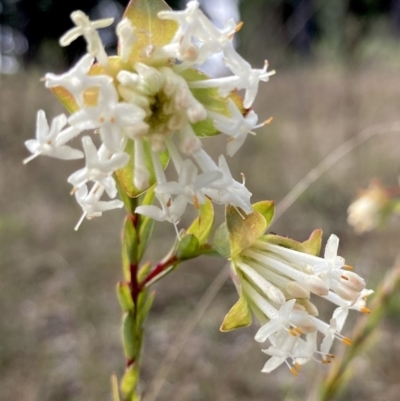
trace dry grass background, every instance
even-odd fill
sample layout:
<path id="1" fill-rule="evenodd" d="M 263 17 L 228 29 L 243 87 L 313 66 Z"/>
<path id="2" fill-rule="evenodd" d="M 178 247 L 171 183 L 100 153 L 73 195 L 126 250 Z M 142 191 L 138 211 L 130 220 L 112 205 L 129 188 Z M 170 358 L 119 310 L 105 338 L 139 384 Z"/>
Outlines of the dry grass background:
<path id="1" fill-rule="evenodd" d="M 119 254 L 119 232 L 123 217 L 123 212 L 111 212 L 99 219 L 84 223 L 77 234 L 72 230 L 80 214 L 79 208 L 68 194 L 70 189 L 65 179 L 81 164 L 40 158 L 24 167 L 21 161 L 27 154 L 22 142 L 34 135 L 36 110 L 43 107 L 49 115 L 57 115 L 63 109 L 38 80 L 44 71 L 29 70 L 13 76 L 1 77 L 0 88 L 0 391 L 0 401 L 22 400 L 26 401 L 111 400 L 109 379 L 112 372 L 122 375 L 124 364 L 119 331 L 120 313 L 115 294 L 115 284 L 121 278 Z M 398 66 L 381 61 L 374 64 L 362 63 L 352 69 L 342 65 L 317 63 L 282 70 L 267 84 L 263 86 L 255 108 L 261 118 L 274 116 L 274 123 L 255 137 L 251 137 L 230 164 L 236 176 L 243 171 L 255 200 L 268 199 L 280 200 L 303 176 L 336 147 L 369 125 L 400 120 L 400 75 Z M 296 380 L 284 367 L 269 375 L 260 374 L 265 359 L 253 337 L 256 326 L 225 334 L 217 330 L 224 315 L 237 297 L 233 286 L 227 282 L 209 307 L 185 345 L 165 383 L 159 396 L 158 401 L 305 400 L 318 376 L 324 376 L 329 368 L 310 363 Z M 308 189 L 274 226 L 273 231 L 303 241 L 314 228 L 321 227 L 327 236 L 333 232 L 341 238 L 340 252 L 374 287 L 393 263 L 398 249 L 399 221 L 393 221 L 381 232 L 356 237 L 346 223 L 346 209 L 358 188 L 365 187 L 371 177 L 379 176 L 386 185 L 397 185 L 400 134 L 389 134 L 371 140 L 342 160 Z M 143 386 L 149 385 L 170 346 L 213 279 L 225 265 L 220 259 L 202 258 L 187 264 L 157 285 L 156 301 L 147 324 L 143 372 Z M 354 361 L 355 377 L 343 400 L 397 400 L 400 389 L 400 319 L 395 312 L 380 327 L 375 347 Z M 156 261 L 174 238 L 173 229 L 160 225 L 147 258 Z M 216 155 L 223 147 L 223 139 L 208 139 L 205 147 Z"/>

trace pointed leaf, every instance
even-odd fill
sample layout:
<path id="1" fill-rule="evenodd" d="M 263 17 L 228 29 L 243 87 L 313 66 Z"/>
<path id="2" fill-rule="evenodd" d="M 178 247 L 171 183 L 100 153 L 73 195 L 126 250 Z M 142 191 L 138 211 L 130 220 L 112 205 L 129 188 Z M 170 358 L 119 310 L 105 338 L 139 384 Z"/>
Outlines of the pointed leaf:
<path id="1" fill-rule="evenodd" d="M 248 215 L 243 212 L 239 213 L 235 207 L 229 206 L 226 209 L 226 218 L 227 228 L 229 233 L 231 253 L 231 257 L 237 256 L 240 252 L 249 247 L 260 237 L 265 230 L 267 226 L 265 218 L 261 214 L 256 211 Z"/>
<path id="2" fill-rule="evenodd" d="M 136 395 L 136 388 L 139 381 L 139 364 L 134 364 L 128 368 L 121 380 L 120 387 L 123 399 L 131 401 L 136 400 L 135 393 Z"/>
<path id="3" fill-rule="evenodd" d="M 188 259 L 195 257 L 198 253 L 199 247 L 199 241 L 197 237 L 195 235 L 191 234 L 187 234 L 183 236 L 183 238 L 177 243 L 176 255 L 179 260 L 183 260 Z"/>
<path id="4" fill-rule="evenodd" d="M 121 169 L 117 170 L 115 173 L 115 175 L 120 184 L 127 194 L 131 197 L 136 197 L 140 195 L 145 192 L 148 188 L 144 189 L 144 190 L 136 188 L 133 181 L 134 172 L 134 143 L 132 140 L 128 140 L 125 150 L 131 157 L 127 165 Z M 153 185 L 156 181 L 154 169 L 151 160 L 151 152 L 150 145 L 147 140 L 144 140 L 143 143 L 146 161 L 146 166 L 150 173 L 149 187 Z M 169 156 L 167 151 L 160 152 L 160 158 L 162 166 L 165 168 L 168 164 Z"/>
<path id="5" fill-rule="evenodd" d="M 245 327 L 249 326 L 252 321 L 250 310 L 246 299 L 244 295 L 242 294 L 236 304 L 233 306 L 225 317 L 223 322 L 220 328 L 221 331 L 230 331 L 238 328 Z"/>
<path id="6" fill-rule="evenodd" d="M 231 98 L 242 113 L 245 114 L 246 110 L 243 106 L 243 102 L 240 96 L 236 93 L 231 93 L 228 97 L 224 98 L 219 94 L 217 88 L 205 88 L 197 89 L 191 89 L 191 90 L 195 98 L 208 109 L 221 114 L 230 118 L 230 113 L 228 105 L 228 99 Z M 193 124 L 193 128 L 197 136 L 204 137 L 217 135 L 220 132 L 214 127 L 213 122 L 210 118 L 208 118 Z M 208 79 L 210 77 L 194 68 L 190 68 L 182 72 L 181 74 L 188 82 Z"/>
<path id="7" fill-rule="evenodd" d="M 135 317 L 133 313 L 126 312 L 123 317 L 123 328 L 122 332 L 123 340 L 123 345 L 125 356 L 128 360 L 133 360 L 137 358 L 140 351 L 139 343 L 138 338 L 136 331 Z"/>
<path id="8" fill-rule="evenodd" d="M 301 252 L 306 253 L 303 244 L 287 237 L 283 237 L 273 234 L 268 234 L 264 236 L 263 235 L 262 239 L 272 244 L 278 245 L 283 247 Z"/>
<path id="9" fill-rule="evenodd" d="M 131 216 L 127 216 L 124 223 L 122 243 L 123 245 L 123 254 L 125 254 L 125 261 L 127 261 L 129 265 L 132 264 L 137 264 L 138 260 L 138 256 L 137 252 L 138 246 L 138 237 L 137 232 L 132 220 Z M 123 258 L 124 261 L 124 255 Z M 129 271 L 129 266 L 128 269 Z"/>
<path id="10" fill-rule="evenodd" d="M 134 305 L 130 291 L 129 286 L 126 282 L 122 283 L 121 282 L 117 284 L 117 294 L 119 302 L 123 311 L 126 312 L 133 311 L 134 309 Z"/>
<path id="11" fill-rule="evenodd" d="M 162 0 L 131 0 L 128 5 L 123 16 L 128 18 L 132 24 L 136 29 L 136 34 L 138 38 L 132 49 L 129 61 L 132 64 L 142 60 L 143 59 L 142 55 L 143 51 L 147 46 L 152 45 L 158 47 L 168 44 L 173 38 L 178 27 L 178 25 L 175 21 L 169 20 L 160 20 L 157 15 L 161 11 L 172 9 Z"/>
<path id="12" fill-rule="evenodd" d="M 229 235 L 226 222 L 224 222 L 219 226 L 215 232 L 211 245 L 213 250 L 214 250 L 220 255 L 223 257 L 227 258 L 229 257 L 231 252 L 230 248 Z"/>
<path id="13" fill-rule="evenodd" d="M 274 216 L 275 206 L 274 201 L 261 201 L 252 205 L 254 211 L 258 212 L 259 213 L 264 217 L 266 221 L 267 227 L 271 224 L 272 221 Z"/>
<path id="14" fill-rule="evenodd" d="M 137 277 L 137 279 L 139 283 L 142 282 L 149 273 L 151 270 L 152 266 L 150 262 L 148 262 L 143 265 L 143 266 L 140 267 Z"/>
<path id="15" fill-rule="evenodd" d="M 309 238 L 309 239 L 302 243 L 305 252 L 312 255 L 317 256 L 319 256 L 321 248 L 322 240 L 322 235 L 323 233 L 321 229 L 315 229 L 311 234 Z"/>
<path id="16" fill-rule="evenodd" d="M 151 236 L 154 228 L 155 220 L 149 217 L 143 215 L 139 215 L 139 241 L 138 256 L 139 260 L 141 260 L 146 250 Z M 140 202 L 140 205 L 152 205 L 154 198 L 154 185 L 145 193 Z"/>
<path id="17" fill-rule="evenodd" d="M 200 245 L 206 243 L 213 227 L 214 219 L 214 211 L 213 206 L 211 200 L 207 198 L 205 203 L 199 207 L 199 215 L 197 219 L 195 219 L 191 226 L 187 229 L 187 233 L 195 235 L 198 238 Z"/>

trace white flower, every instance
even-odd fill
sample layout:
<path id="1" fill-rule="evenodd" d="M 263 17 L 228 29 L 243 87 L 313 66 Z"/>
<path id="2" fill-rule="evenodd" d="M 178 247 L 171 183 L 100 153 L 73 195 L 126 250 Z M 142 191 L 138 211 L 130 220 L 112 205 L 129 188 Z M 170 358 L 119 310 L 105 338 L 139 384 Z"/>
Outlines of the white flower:
<path id="1" fill-rule="evenodd" d="M 189 203 L 194 204 L 198 209 L 198 205 L 205 204 L 206 198 L 202 190 L 220 177 L 222 175 L 217 171 L 209 172 L 198 175 L 198 170 L 191 160 L 188 159 L 183 161 L 179 172 L 179 182 L 174 182 L 172 181 L 165 184 L 159 184 L 156 189 L 156 193 L 163 193 L 173 195 L 184 195 Z"/>
<path id="2" fill-rule="evenodd" d="M 253 110 L 249 111 L 244 117 L 235 104 L 232 99 L 228 99 L 228 105 L 230 113 L 230 117 L 226 117 L 212 111 L 208 111 L 209 116 L 214 119 L 214 126 L 220 131 L 230 136 L 227 148 L 227 154 L 232 157 L 238 151 L 245 141 L 248 134 L 254 134 L 251 130 L 262 127 L 264 124 L 257 125 L 258 117 L 256 113 Z"/>
<path id="3" fill-rule="evenodd" d="M 220 78 L 211 79 L 199 81 L 193 81 L 188 85 L 192 88 L 210 88 L 217 87 L 221 96 L 228 96 L 231 91 L 244 89 L 246 91 L 243 105 L 246 108 L 250 108 L 254 101 L 258 91 L 259 82 L 262 81 L 267 82 L 270 76 L 275 74 L 275 71 L 267 72 L 268 63 L 265 61 L 264 69 L 252 69 L 250 65 L 239 56 L 235 62 L 230 62 L 229 66 L 236 75 Z"/>
<path id="4" fill-rule="evenodd" d="M 124 18 L 123 20 L 118 23 L 116 30 L 117 35 L 119 39 L 120 54 L 123 61 L 128 61 L 133 46 L 137 40 L 135 33 L 136 28 L 133 26 L 128 18 Z"/>
<path id="5" fill-rule="evenodd" d="M 75 192 L 75 196 L 78 203 L 82 208 L 84 213 L 80 219 L 75 227 L 75 230 L 79 230 L 78 229 L 85 217 L 88 219 L 95 217 L 100 217 L 104 211 L 110 210 L 123 207 L 123 202 L 119 200 L 103 201 L 99 201 L 104 192 L 104 187 L 96 183 L 89 193 L 87 186 L 85 184 L 81 187 Z"/>
<path id="6" fill-rule="evenodd" d="M 69 30 L 60 38 L 59 42 L 62 47 L 67 46 L 82 35 L 86 41 L 88 46 L 87 49 L 88 53 L 97 58 L 100 63 L 105 66 L 108 66 L 108 58 L 103 46 L 99 35 L 97 29 L 105 28 L 113 24 L 114 20 L 113 18 L 103 19 L 95 21 L 91 21 L 86 14 L 79 10 L 78 10 L 71 13 L 71 18 L 76 27 Z"/>
<path id="7" fill-rule="evenodd" d="M 105 189 L 110 198 L 115 198 L 117 191 L 115 181 L 112 175 L 116 170 L 125 166 L 129 160 L 129 155 L 123 152 L 112 154 L 102 145 L 98 151 L 97 150 L 92 140 L 89 136 L 82 137 L 82 142 L 85 154 L 85 168 L 77 171 L 68 178 L 68 182 L 72 184 L 75 188 L 79 188 L 86 184 L 89 181 L 93 181 L 102 185 Z"/>
<path id="8" fill-rule="evenodd" d="M 222 154 L 219 158 L 219 163 L 217 167 L 210 157 L 201 149 L 200 151 L 196 152 L 193 156 L 204 172 L 217 170 L 222 173 L 222 178 L 213 182 L 209 187 L 205 188 L 205 192 L 214 202 L 226 205 L 230 205 L 241 208 L 246 214 L 250 214 L 253 210 L 250 201 L 251 194 L 244 185 L 234 180 L 232 176 L 226 161 Z"/>
<path id="9" fill-rule="evenodd" d="M 105 75 L 95 75 L 89 76 L 88 73 L 94 61 L 94 57 L 89 54 L 86 54 L 77 62 L 75 66 L 65 73 L 60 75 L 56 75 L 48 72 L 45 76 L 45 87 L 50 88 L 61 86 L 67 89 L 75 98 L 78 102 L 78 104 L 82 106 L 82 95 L 85 89 L 93 87 L 98 87 L 104 84 L 112 84 L 112 77 Z"/>
<path id="10" fill-rule="evenodd" d="M 347 220 L 350 225 L 354 227 L 355 232 L 359 234 L 376 229 L 382 221 L 383 216 L 383 212 L 388 203 L 388 195 L 386 191 L 379 182 L 372 181 L 367 189 L 362 192 L 360 197 L 351 204 L 348 208 L 348 216 Z"/>
<path id="11" fill-rule="evenodd" d="M 26 140 L 25 145 L 32 154 L 32 155 L 24 160 L 24 165 L 38 156 L 43 155 L 66 160 L 79 159 L 83 157 L 83 153 L 66 145 L 65 142 L 59 141 L 58 139 L 61 135 L 68 139 L 72 136 L 76 136 L 81 131 L 70 127 L 64 130 L 62 130 L 67 123 L 67 118 L 63 113 L 53 119 L 50 128 L 43 110 L 39 110 L 37 114 L 36 131 L 36 139 Z"/>
<path id="12" fill-rule="evenodd" d="M 124 150 L 124 139 L 123 128 L 133 126 L 145 118 L 145 112 L 140 108 L 134 105 L 118 101 L 118 94 L 114 86 L 110 84 L 106 84 L 101 87 L 98 100 L 97 105 L 92 107 L 87 107 L 76 112 L 69 117 L 69 124 L 82 130 L 99 128 L 101 138 L 106 147 L 113 152 L 119 152 Z"/>

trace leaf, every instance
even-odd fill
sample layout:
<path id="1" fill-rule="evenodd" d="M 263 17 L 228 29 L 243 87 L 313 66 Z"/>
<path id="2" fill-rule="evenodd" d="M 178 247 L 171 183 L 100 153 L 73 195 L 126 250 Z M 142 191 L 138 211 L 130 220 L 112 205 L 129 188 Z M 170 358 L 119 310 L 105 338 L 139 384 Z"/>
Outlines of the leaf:
<path id="1" fill-rule="evenodd" d="M 267 226 L 265 218 L 261 214 L 256 211 L 248 215 L 243 212 L 239 213 L 235 207 L 229 206 L 226 209 L 226 218 L 227 228 L 229 233 L 231 253 L 231 258 L 236 256 L 245 249 L 251 246 L 264 232 Z"/>
<path id="2" fill-rule="evenodd" d="M 129 286 L 127 283 L 121 283 L 121 282 L 117 284 L 117 296 L 122 309 L 125 312 L 133 311 L 134 309 L 134 305 L 130 291 Z"/>
<path id="3" fill-rule="evenodd" d="M 217 229 L 214 235 L 211 246 L 212 246 L 212 249 L 216 251 L 220 255 L 223 257 L 227 258 L 229 257 L 231 252 L 230 250 L 229 233 L 228 231 L 226 222 L 223 222 Z"/>
<path id="4" fill-rule="evenodd" d="M 123 261 L 128 264 L 127 268 L 129 269 L 129 264 L 137 264 L 138 260 L 138 256 L 137 252 L 138 246 L 138 237 L 136 229 L 131 218 L 131 216 L 127 216 L 125 220 L 123 230 L 122 243 Z"/>
<path id="5" fill-rule="evenodd" d="M 131 401 L 135 399 L 136 387 L 139 381 L 139 365 L 135 364 L 129 367 L 122 378 L 120 386 L 123 400 Z"/>
<path id="6" fill-rule="evenodd" d="M 199 241 L 197 237 L 195 235 L 191 234 L 187 234 L 182 237 L 182 238 L 177 244 L 176 255 L 179 260 L 183 260 L 192 258 L 196 256 L 198 252 L 199 248 Z"/>
<path id="7" fill-rule="evenodd" d="M 242 292 L 239 299 L 236 304 L 232 307 L 225 317 L 223 322 L 220 328 L 220 330 L 224 332 L 233 330 L 238 328 L 250 326 L 252 319 L 249 307 L 247 301 L 245 297 Z"/>
<path id="8" fill-rule="evenodd" d="M 139 241 L 138 256 L 139 260 L 141 260 L 147 248 L 149 240 L 152 234 L 154 227 L 155 221 L 151 218 L 143 215 L 139 215 L 139 224 L 138 222 L 139 230 Z M 154 185 L 144 194 L 140 201 L 140 205 L 152 205 L 154 198 Z"/>
<path id="9" fill-rule="evenodd" d="M 120 184 L 127 194 L 131 197 L 137 197 L 143 193 L 151 186 L 156 182 L 155 172 L 151 160 L 151 150 L 149 142 L 146 140 L 143 141 L 144 150 L 146 162 L 146 166 L 149 172 L 150 172 L 149 187 L 145 189 L 139 189 L 134 186 L 133 178 L 134 174 L 134 143 L 132 140 L 128 140 L 125 150 L 130 156 L 130 160 L 126 166 L 116 171 L 115 175 Z M 169 160 L 169 155 L 167 151 L 160 152 L 160 158 L 163 168 L 166 168 Z"/>
<path id="10" fill-rule="evenodd" d="M 137 335 L 136 328 L 135 318 L 134 314 L 128 312 L 123 315 L 123 327 L 122 331 L 123 339 L 123 345 L 125 356 L 128 360 L 133 360 L 137 358 L 140 350 L 140 342 Z"/>
<path id="11" fill-rule="evenodd" d="M 147 317 L 155 298 L 155 293 L 154 291 L 149 294 L 148 295 L 148 291 L 144 291 L 139 295 L 138 310 L 137 319 L 139 320 L 137 321 L 138 327 L 142 327 Z M 142 299 L 140 297 L 143 295 Z"/>
<path id="12" fill-rule="evenodd" d="M 242 114 L 246 114 L 246 110 L 243 106 L 243 102 L 240 96 L 236 93 L 231 93 L 228 97 L 224 98 L 220 95 L 217 88 L 193 88 L 191 91 L 196 99 L 208 109 L 215 112 L 230 118 L 230 113 L 228 105 L 228 98 L 232 99 Z M 211 119 L 208 118 L 193 124 L 193 129 L 198 137 L 205 137 L 217 135 L 220 132 L 215 128 Z M 193 68 L 191 68 L 184 71 L 180 74 L 187 82 L 209 79 L 207 75 Z"/>
<path id="13" fill-rule="evenodd" d="M 170 43 L 179 25 L 175 21 L 169 20 L 160 20 L 157 15 L 161 11 L 172 9 L 162 0 L 131 0 L 128 5 L 123 16 L 128 18 L 136 29 L 136 34 L 138 38 L 132 49 L 129 59 L 129 63 L 132 64 L 140 61 L 143 59 L 142 54 L 144 49 L 150 45 L 160 47 Z"/>
<path id="14" fill-rule="evenodd" d="M 139 283 L 142 282 L 149 273 L 150 272 L 152 267 L 150 262 L 146 262 L 143 266 L 140 267 L 137 277 L 137 280 Z"/>
<path id="15" fill-rule="evenodd" d="M 309 239 L 302 243 L 305 253 L 307 253 L 315 256 L 319 256 L 321 248 L 322 240 L 322 235 L 323 233 L 321 229 L 315 229 L 311 234 L 309 238 Z"/>
<path id="16" fill-rule="evenodd" d="M 275 206 L 274 201 L 261 201 L 252 205 L 254 211 L 258 212 L 259 213 L 265 218 L 267 226 L 266 229 L 270 225 L 272 221 L 274 216 Z"/>
<path id="17" fill-rule="evenodd" d="M 267 242 L 272 244 L 281 246 L 290 249 L 305 253 L 306 253 L 303 244 L 287 237 L 282 237 L 277 235 L 271 234 L 270 234 L 263 236 L 262 239 Z"/>
<path id="18" fill-rule="evenodd" d="M 200 205 L 199 210 L 199 215 L 187 230 L 187 233 L 195 235 L 198 239 L 200 244 L 201 245 L 207 242 L 209 236 L 212 230 L 214 222 L 214 210 L 213 205 L 210 199 L 206 198 L 206 202 L 202 205 Z"/>

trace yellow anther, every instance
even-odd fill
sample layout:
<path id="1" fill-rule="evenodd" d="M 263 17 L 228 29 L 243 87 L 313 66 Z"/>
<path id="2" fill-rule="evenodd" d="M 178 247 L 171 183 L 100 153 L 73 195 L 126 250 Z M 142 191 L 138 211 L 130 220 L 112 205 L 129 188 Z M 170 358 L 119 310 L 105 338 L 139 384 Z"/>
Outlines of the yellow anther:
<path id="1" fill-rule="evenodd" d="M 329 358 L 333 358 L 331 359 L 335 358 L 335 355 L 331 354 L 327 354 L 325 355 Z"/>
<path id="2" fill-rule="evenodd" d="M 196 209 L 199 209 L 199 205 L 198 198 L 196 195 L 193 195 L 193 203 Z"/>
<path id="3" fill-rule="evenodd" d="M 301 365 L 297 362 L 295 362 L 294 365 L 297 371 L 300 372 L 301 368 Z"/>
<path id="4" fill-rule="evenodd" d="M 296 377 L 298 376 L 298 373 L 294 367 L 290 367 L 290 370 L 292 374 Z"/>
<path id="5" fill-rule="evenodd" d="M 350 346 L 352 343 L 353 342 L 349 339 L 345 337 L 340 341 L 343 341 L 341 342 L 347 346 Z"/>
<path id="6" fill-rule="evenodd" d="M 115 123 L 115 121 L 116 121 L 114 117 L 113 117 L 110 119 L 111 123 Z"/>
<path id="7" fill-rule="evenodd" d="M 321 362 L 324 364 L 330 364 L 331 362 L 331 360 L 323 359 Z"/>
<path id="8" fill-rule="evenodd" d="M 288 330 L 291 335 L 296 337 L 297 336 L 297 332 L 293 329 L 291 328 Z"/>
<path id="9" fill-rule="evenodd" d="M 352 266 L 348 265 L 343 265 L 342 268 L 346 270 L 353 270 L 354 268 Z"/>
<path id="10" fill-rule="evenodd" d="M 360 310 L 360 312 L 369 314 L 371 311 L 370 309 L 366 307 L 362 307 Z"/>
<path id="11" fill-rule="evenodd" d="M 166 207 L 170 207 L 172 203 L 172 199 L 170 197 L 169 199 L 166 205 L 168 206 Z"/>
<path id="12" fill-rule="evenodd" d="M 345 280 L 349 280 L 347 276 L 341 275 L 340 277 Z"/>
<path id="13" fill-rule="evenodd" d="M 74 195 L 75 193 L 79 188 L 77 187 L 73 187 L 73 188 L 70 193 L 70 195 Z"/>
<path id="14" fill-rule="evenodd" d="M 263 122 L 264 127 L 265 126 L 268 125 L 272 123 L 274 119 L 275 118 L 271 117 L 269 118 Z"/>
<path id="15" fill-rule="evenodd" d="M 302 335 L 303 333 L 301 329 L 297 327 L 296 326 L 295 330 L 298 334 Z"/>
<path id="16" fill-rule="evenodd" d="M 239 32 L 242 28 L 244 24 L 244 23 L 245 22 L 241 21 L 236 25 L 235 29 L 235 33 Z"/>

